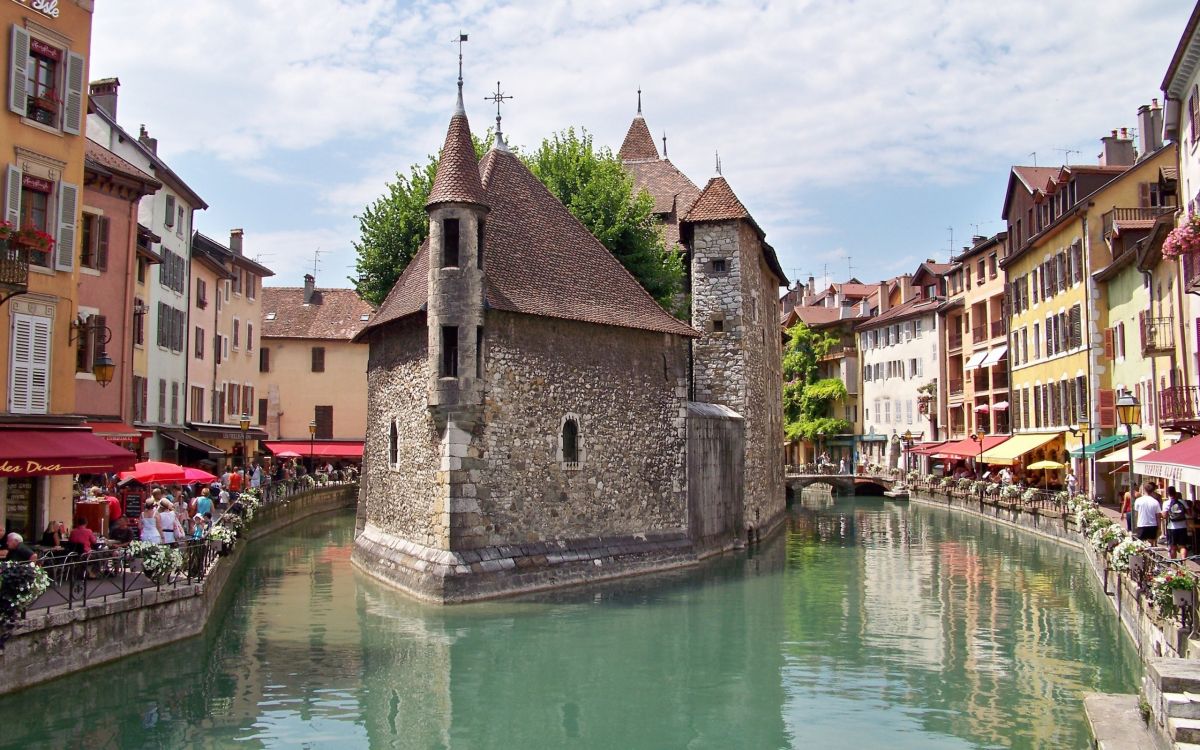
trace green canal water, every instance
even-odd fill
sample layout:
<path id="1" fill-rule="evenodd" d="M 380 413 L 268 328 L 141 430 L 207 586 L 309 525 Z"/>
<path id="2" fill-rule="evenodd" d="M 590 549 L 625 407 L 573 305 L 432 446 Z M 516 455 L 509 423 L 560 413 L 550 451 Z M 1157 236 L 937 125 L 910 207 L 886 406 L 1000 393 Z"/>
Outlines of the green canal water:
<path id="1" fill-rule="evenodd" d="M 273 748 L 277 747 L 388 748 L 1083 748 L 1089 741 L 1080 700 L 1086 691 L 1135 692 L 1140 664 L 1080 555 L 1027 535 L 943 510 L 867 498 L 833 498 L 807 495 L 792 514 L 787 532 L 751 556 L 725 557 L 695 570 L 524 599 L 445 608 L 420 605 L 357 573 L 349 563 L 354 518 L 345 514 L 320 517 L 285 530 L 253 551 L 232 602 L 205 635 L 0 699 L 0 746 L 27 748 Z"/>

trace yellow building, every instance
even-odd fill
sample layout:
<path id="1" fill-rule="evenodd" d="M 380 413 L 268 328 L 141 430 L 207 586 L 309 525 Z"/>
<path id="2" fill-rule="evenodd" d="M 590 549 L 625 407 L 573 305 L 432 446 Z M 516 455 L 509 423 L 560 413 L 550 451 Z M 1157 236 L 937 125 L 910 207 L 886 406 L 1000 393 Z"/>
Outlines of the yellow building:
<path id="1" fill-rule="evenodd" d="M 375 310 L 351 289 L 316 289 L 314 276 L 305 275 L 305 287 L 267 287 L 262 289 L 263 329 L 260 357 L 260 379 L 265 389 L 259 415 L 265 414 L 265 428 L 271 438 L 266 447 L 276 453 L 290 449 L 306 457 L 311 449 L 315 458 L 354 459 L 360 457 L 366 429 L 368 345 L 352 340 L 369 322 Z"/>
<path id="2" fill-rule="evenodd" d="M 92 334 L 73 325 L 78 317 L 77 292 L 85 147 L 86 89 L 93 6 L 89 0 L 65 0 L 49 5 L 17 0 L 0 4 L 0 14 L 6 71 L 0 143 L 4 173 L 3 218 L 6 227 L 0 266 L 0 298 L 7 298 L 0 310 L 0 378 L 5 395 L 0 416 L 0 510 L 5 528 L 33 537 L 41 532 L 49 520 L 68 520 L 72 512 L 72 475 L 112 469 L 130 454 L 91 434 L 75 412 L 76 336 Z M 31 240 L 35 230 L 53 242 L 52 248 Z M 14 228 L 21 236 L 7 236 Z"/>
<path id="3" fill-rule="evenodd" d="M 1066 461 L 1067 433 L 1071 434 L 1071 448 L 1111 436 L 1118 426 L 1112 377 L 1114 358 L 1127 350 L 1106 331 L 1108 312 L 1093 276 L 1114 261 L 1110 240 L 1122 222 L 1150 221 L 1161 211 L 1151 204 L 1149 185 L 1158 183 L 1160 167 L 1172 163 L 1169 148 L 1136 157 L 1131 140 L 1114 134 L 1104 139 L 1100 166 L 1070 166 L 1048 173 L 1019 167 L 1013 169 L 1005 211 L 1014 248 L 1002 264 L 1006 273 L 1010 299 L 1009 342 L 1012 388 L 1011 416 L 1014 433 L 1032 436 L 1021 441 L 1022 454 L 1013 458 L 1018 467 L 1039 459 Z M 1085 476 L 1093 475 L 1094 465 L 1076 467 Z M 1130 331 L 1128 340 L 1136 347 L 1136 334 Z"/>

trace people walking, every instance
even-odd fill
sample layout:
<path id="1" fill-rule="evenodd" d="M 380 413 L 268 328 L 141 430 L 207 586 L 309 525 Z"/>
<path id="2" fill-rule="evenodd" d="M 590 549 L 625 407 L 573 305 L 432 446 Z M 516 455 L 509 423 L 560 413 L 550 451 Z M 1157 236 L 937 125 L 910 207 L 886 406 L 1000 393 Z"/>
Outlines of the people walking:
<path id="1" fill-rule="evenodd" d="M 152 494 L 153 500 L 144 507 L 139 517 L 140 541 L 158 544 L 162 544 L 162 536 L 160 532 L 157 511 L 158 503 L 162 493 L 155 489 Z M 153 493 L 158 493 L 157 497 Z"/>
<path id="2" fill-rule="evenodd" d="M 1142 493 L 1132 505 L 1136 523 L 1136 535 L 1138 539 L 1154 544 L 1157 540 L 1159 532 L 1159 523 L 1162 512 L 1161 502 L 1158 497 L 1153 484 L 1147 483 L 1144 487 Z"/>
<path id="3" fill-rule="evenodd" d="M 1187 553 L 1188 518 L 1190 513 L 1190 508 L 1188 503 L 1173 486 L 1166 490 L 1167 497 L 1162 501 L 1162 514 L 1166 522 L 1166 534 L 1169 547 L 1168 553 L 1170 558 L 1175 558 L 1177 550 L 1180 557 L 1186 557 Z"/>
<path id="4" fill-rule="evenodd" d="M 180 536 L 179 522 L 172 503 L 164 498 L 159 504 L 158 521 L 158 527 L 162 540 L 162 544 L 174 544 Z"/>

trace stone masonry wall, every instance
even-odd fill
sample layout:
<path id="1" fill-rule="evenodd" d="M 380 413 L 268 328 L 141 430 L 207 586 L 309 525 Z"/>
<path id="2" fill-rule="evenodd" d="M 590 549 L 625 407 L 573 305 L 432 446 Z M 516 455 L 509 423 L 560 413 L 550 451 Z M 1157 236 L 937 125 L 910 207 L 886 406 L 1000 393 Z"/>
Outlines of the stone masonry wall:
<path id="1" fill-rule="evenodd" d="M 370 523 L 395 536 L 426 546 L 438 546 L 447 534 L 438 476 L 441 466 L 441 434 L 428 409 L 427 329 L 424 316 L 419 315 L 389 327 L 372 338 L 368 368 L 368 412 L 359 508 L 359 528 Z M 397 427 L 397 464 L 390 464 L 390 426 L 394 420 Z"/>
<path id="2" fill-rule="evenodd" d="M 479 512 L 479 525 L 469 533 L 464 529 L 456 550 L 484 546 L 683 529 L 686 525 L 686 341 L 666 334 L 492 311 L 487 314 L 486 386 L 482 438 L 483 471 L 470 472 Z M 578 419 L 580 456 L 578 468 L 568 468 L 561 460 L 560 434 L 568 415 Z"/>
<path id="3" fill-rule="evenodd" d="M 709 223 L 695 225 L 692 247 L 692 326 L 704 335 L 693 343 L 693 401 L 726 405 L 741 413 L 745 399 L 747 384 L 744 353 L 741 342 L 745 334 L 742 317 L 743 311 L 742 255 L 740 251 L 737 222 L 715 224 Z M 713 271 L 713 260 L 725 262 L 725 271 Z M 722 331 L 714 331 L 716 320 L 720 320 Z"/>

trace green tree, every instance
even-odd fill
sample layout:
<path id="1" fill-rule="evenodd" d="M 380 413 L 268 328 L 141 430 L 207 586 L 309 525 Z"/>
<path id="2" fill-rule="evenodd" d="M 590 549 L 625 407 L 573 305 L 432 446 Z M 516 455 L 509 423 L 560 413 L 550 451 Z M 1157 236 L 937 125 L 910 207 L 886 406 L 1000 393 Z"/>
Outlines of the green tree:
<path id="1" fill-rule="evenodd" d="M 645 192 L 634 193 L 632 182 L 609 149 L 595 149 L 590 135 L 570 129 L 546 139 L 532 155 L 518 154 L 538 179 L 604 244 L 661 305 L 677 314 L 684 276 L 682 253 L 666 246 L 653 217 L 653 200 Z M 357 255 L 355 288 L 363 298 L 375 304 L 380 304 L 428 235 L 428 222 L 425 205 L 436 173 L 437 157 L 431 156 L 422 164 L 411 166 L 408 175 L 398 173 L 385 194 L 370 204 L 358 218 L 361 238 L 353 244 Z M 475 139 L 477 155 L 481 157 L 492 144 L 491 132 L 485 139 Z"/>
<path id="2" fill-rule="evenodd" d="M 844 383 L 835 378 L 818 379 L 819 363 L 839 342 L 838 337 L 829 333 L 817 331 L 802 322 L 788 330 L 789 340 L 784 350 L 783 363 L 784 386 L 783 399 L 786 438 L 790 440 L 806 440 L 816 442 L 827 436 L 848 432 L 852 425 L 847 421 L 830 415 L 832 403 L 845 399 L 848 393 Z"/>

